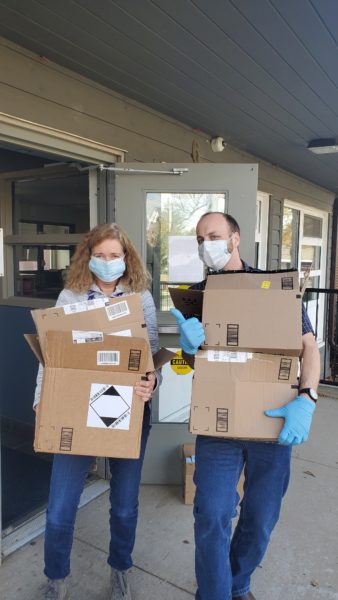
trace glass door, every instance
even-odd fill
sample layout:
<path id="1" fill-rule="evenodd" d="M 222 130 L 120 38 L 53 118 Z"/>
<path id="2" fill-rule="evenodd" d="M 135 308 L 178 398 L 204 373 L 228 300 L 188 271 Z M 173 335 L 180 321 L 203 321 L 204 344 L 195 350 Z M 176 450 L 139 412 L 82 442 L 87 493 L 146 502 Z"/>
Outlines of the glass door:
<path id="1" fill-rule="evenodd" d="M 257 165 L 177 164 L 128 164 L 127 168 L 136 169 L 136 173 L 116 174 L 115 187 L 116 221 L 126 229 L 140 252 L 152 276 L 152 292 L 158 312 L 160 336 L 160 345 L 174 350 L 178 355 L 163 368 L 164 381 L 153 403 L 153 427 L 143 471 L 143 481 L 149 483 L 178 483 L 180 479 L 180 447 L 182 443 L 194 439 L 189 433 L 187 424 L 190 407 L 192 371 L 182 360 L 179 347 L 176 324 L 170 312 L 171 303 L 168 286 L 188 286 L 205 278 L 202 262 L 198 259 L 195 227 L 201 215 L 209 211 L 228 212 L 236 218 L 241 228 L 241 256 L 252 265 L 255 259 L 255 233 L 257 186 Z"/>
<path id="2" fill-rule="evenodd" d="M 33 449 L 35 414 L 32 409 L 38 363 L 23 338 L 23 334 L 35 331 L 29 308 L 45 305 L 53 305 L 64 284 L 64 277 L 76 244 L 90 227 L 89 192 L 88 172 L 66 171 L 53 175 L 51 167 L 48 173 L 31 171 L 20 177 L 20 171 L 8 187 L 9 195 L 1 201 L 7 204 L 7 219 L 5 224 L 4 239 L 6 258 L 5 276 L 9 299 L 2 301 L 0 308 L 0 328 L 2 333 L 0 345 L 1 379 L 1 461 L 2 529 L 5 542 L 13 531 L 39 513 L 47 501 L 52 458 L 51 454 L 36 454 Z"/>

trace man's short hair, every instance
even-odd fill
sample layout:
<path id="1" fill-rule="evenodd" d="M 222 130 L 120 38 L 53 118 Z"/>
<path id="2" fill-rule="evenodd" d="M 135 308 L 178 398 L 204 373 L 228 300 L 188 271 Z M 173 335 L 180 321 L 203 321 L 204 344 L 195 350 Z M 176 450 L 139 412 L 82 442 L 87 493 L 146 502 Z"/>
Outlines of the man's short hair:
<path id="1" fill-rule="evenodd" d="M 223 216 L 227 222 L 229 226 L 231 233 L 235 233 L 236 231 L 240 236 L 240 228 L 238 222 L 230 214 L 224 213 L 220 211 L 210 211 L 205 213 L 201 216 L 200 221 L 205 217 L 209 215 L 215 214 L 219 214 Z"/>

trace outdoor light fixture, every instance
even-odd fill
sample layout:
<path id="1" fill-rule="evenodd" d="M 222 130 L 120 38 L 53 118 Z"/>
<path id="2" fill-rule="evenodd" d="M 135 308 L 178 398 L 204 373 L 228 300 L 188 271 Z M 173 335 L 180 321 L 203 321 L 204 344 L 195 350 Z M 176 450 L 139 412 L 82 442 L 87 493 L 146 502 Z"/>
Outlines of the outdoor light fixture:
<path id="1" fill-rule="evenodd" d="M 334 153 L 338 152 L 338 142 L 337 138 L 322 138 L 320 139 L 315 139 L 310 141 L 307 147 L 307 149 L 316 154 L 323 154 Z"/>

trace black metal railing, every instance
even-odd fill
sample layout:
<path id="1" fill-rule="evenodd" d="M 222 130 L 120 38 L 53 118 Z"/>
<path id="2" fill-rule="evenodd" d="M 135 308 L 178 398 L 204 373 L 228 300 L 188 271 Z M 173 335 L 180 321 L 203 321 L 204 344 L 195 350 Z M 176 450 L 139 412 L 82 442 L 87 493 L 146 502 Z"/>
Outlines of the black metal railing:
<path id="1" fill-rule="evenodd" d="M 309 313 L 310 303 L 315 303 L 311 310 L 312 322 L 317 340 L 323 342 L 320 348 L 321 356 L 321 368 L 320 383 L 331 385 L 338 386 L 338 289 L 314 288 L 306 288 L 303 300 Z"/>

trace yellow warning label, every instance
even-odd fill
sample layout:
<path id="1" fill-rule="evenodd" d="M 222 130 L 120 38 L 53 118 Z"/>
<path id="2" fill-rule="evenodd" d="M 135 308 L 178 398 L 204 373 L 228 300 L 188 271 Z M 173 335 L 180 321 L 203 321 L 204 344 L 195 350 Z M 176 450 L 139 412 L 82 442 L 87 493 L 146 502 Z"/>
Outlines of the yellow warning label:
<path id="1" fill-rule="evenodd" d="M 263 289 L 269 289 L 271 284 L 271 281 L 266 280 L 262 282 L 261 287 Z"/>
<path id="2" fill-rule="evenodd" d="M 179 375 L 185 375 L 189 373 L 192 369 L 191 368 L 182 357 L 182 350 L 178 350 L 175 357 L 170 362 L 171 367 L 174 372 Z"/>

